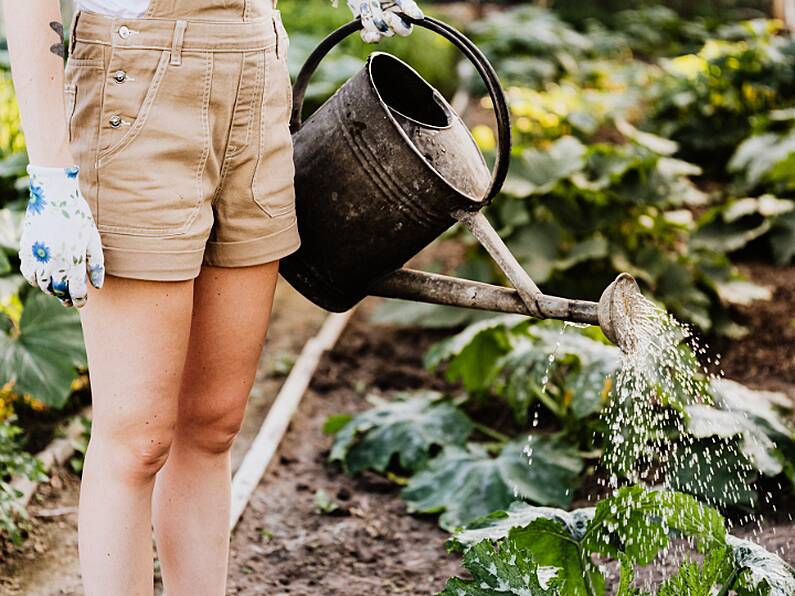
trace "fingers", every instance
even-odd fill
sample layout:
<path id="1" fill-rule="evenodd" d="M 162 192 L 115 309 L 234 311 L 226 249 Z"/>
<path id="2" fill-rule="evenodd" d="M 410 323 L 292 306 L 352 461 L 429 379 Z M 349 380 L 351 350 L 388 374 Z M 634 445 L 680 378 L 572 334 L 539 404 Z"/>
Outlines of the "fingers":
<path id="1" fill-rule="evenodd" d="M 103 285 L 105 276 L 104 257 L 99 233 L 95 232 L 92 236 L 87 247 L 86 254 L 86 266 L 88 270 L 88 274 L 91 285 L 99 290 Z"/>
<path id="2" fill-rule="evenodd" d="M 354 9 L 354 14 L 358 14 L 361 20 L 363 28 L 360 35 L 363 41 L 367 43 L 377 43 L 383 36 L 387 36 L 391 34 L 387 25 L 383 18 L 383 13 L 381 9 L 379 0 L 360 0 L 356 9 Z"/>
<path id="3" fill-rule="evenodd" d="M 397 13 L 390 11 L 386 11 L 384 14 L 384 18 L 390 29 L 400 36 L 404 37 L 408 35 L 412 32 L 413 26 L 405 21 Z"/>
<path id="4" fill-rule="evenodd" d="M 412 18 L 419 20 L 424 18 L 424 14 L 414 0 L 393 0 L 399 11 Z"/>
<path id="5" fill-rule="evenodd" d="M 87 302 L 88 286 L 88 278 L 86 266 L 81 263 L 74 266 L 69 273 L 68 280 L 68 293 L 74 306 L 78 308 L 82 307 Z"/>
<path id="6" fill-rule="evenodd" d="M 20 272 L 22 275 L 31 286 L 37 287 L 36 274 L 36 268 L 32 260 L 27 258 L 22 255 L 22 251 L 20 249 Z"/>

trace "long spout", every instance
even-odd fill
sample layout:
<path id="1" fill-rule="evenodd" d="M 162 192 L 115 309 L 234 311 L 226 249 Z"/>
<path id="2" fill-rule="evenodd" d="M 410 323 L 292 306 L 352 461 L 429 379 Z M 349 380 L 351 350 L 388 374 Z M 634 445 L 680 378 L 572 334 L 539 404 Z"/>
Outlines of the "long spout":
<path id="1" fill-rule="evenodd" d="M 599 325 L 598 303 L 589 301 L 573 300 L 540 294 L 540 299 L 535 302 L 538 308 L 531 310 L 520 296 L 518 290 L 474 281 L 409 269 L 400 269 L 388 275 L 369 288 L 369 292 L 375 296 L 394 298 L 444 305 L 499 312 L 519 314 L 536 317 Z"/>
<path id="2" fill-rule="evenodd" d="M 404 299 L 422 302 L 498 312 L 521 314 L 538 318 L 561 320 L 600 326 L 608 338 L 624 350 L 630 350 L 635 344 L 632 316 L 634 300 L 641 294 L 632 276 L 623 272 L 603 293 L 599 303 L 546 295 L 539 292 L 530 305 L 522 298 L 518 290 L 474 281 L 409 269 L 401 269 L 388 274 L 368 289 L 373 296 Z"/>

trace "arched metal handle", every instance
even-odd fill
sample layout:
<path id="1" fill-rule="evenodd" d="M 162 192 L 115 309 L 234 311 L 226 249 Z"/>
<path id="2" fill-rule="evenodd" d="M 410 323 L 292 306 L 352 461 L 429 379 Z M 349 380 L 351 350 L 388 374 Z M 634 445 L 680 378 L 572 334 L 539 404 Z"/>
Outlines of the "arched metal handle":
<path id="1" fill-rule="evenodd" d="M 482 208 L 484 204 L 490 202 L 503 186 L 508 170 L 511 145 L 511 133 L 509 111 L 505 97 L 497 75 L 493 67 L 475 44 L 461 33 L 446 23 L 430 17 L 418 20 L 409 17 L 401 13 L 401 17 L 408 22 L 430 30 L 445 38 L 458 48 L 474 66 L 485 84 L 493 105 L 497 122 L 497 139 L 496 154 L 490 186 L 481 202 L 472 204 L 474 209 Z M 293 86 L 293 101 L 290 125 L 291 132 L 295 133 L 302 124 L 301 114 L 305 95 L 309 82 L 319 64 L 332 48 L 352 33 L 362 29 L 361 21 L 357 18 L 335 30 L 321 41 L 304 63 Z"/>

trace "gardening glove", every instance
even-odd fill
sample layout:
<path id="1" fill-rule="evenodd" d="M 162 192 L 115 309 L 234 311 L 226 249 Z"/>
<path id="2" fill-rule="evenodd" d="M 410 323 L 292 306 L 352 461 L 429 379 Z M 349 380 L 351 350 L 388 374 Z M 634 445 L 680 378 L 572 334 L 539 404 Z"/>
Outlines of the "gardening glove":
<path id="1" fill-rule="evenodd" d="M 22 274 L 30 284 L 59 299 L 64 306 L 82 307 L 87 299 L 87 277 L 97 290 L 103 285 L 105 270 L 100 238 L 89 207 L 80 191 L 78 179 L 79 167 L 64 168 L 44 167 L 29 165 L 27 169 L 30 176 L 30 195 L 23 223 L 19 253 Z"/>
<path id="2" fill-rule="evenodd" d="M 412 30 L 412 25 L 404 20 L 398 13 L 402 13 L 414 19 L 424 19 L 424 14 L 413 0 L 346 0 L 355 18 L 360 16 L 363 27 L 360 33 L 363 40 L 368 43 L 377 43 L 384 37 L 391 37 L 396 33 L 401 36 L 408 36 Z"/>

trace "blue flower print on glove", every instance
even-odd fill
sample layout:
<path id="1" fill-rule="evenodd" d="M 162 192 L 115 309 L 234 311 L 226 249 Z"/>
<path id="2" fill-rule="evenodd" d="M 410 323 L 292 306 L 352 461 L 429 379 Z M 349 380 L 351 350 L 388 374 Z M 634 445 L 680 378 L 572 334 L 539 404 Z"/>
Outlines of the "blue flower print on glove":
<path id="1" fill-rule="evenodd" d="M 31 285 L 37 286 L 43 291 L 58 298 L 64 306 L 82 307 L 87 300 L 88 282 L 97 289 L 103 285 L 105 276 L 104 259 L 100 238 L 89 207 L 79 189 L 79 167 L 54 168 L 29 165 L 28 170 L 30 177 L 30 195 L 23 223 L 19 254 L 22 274 Z"/>

